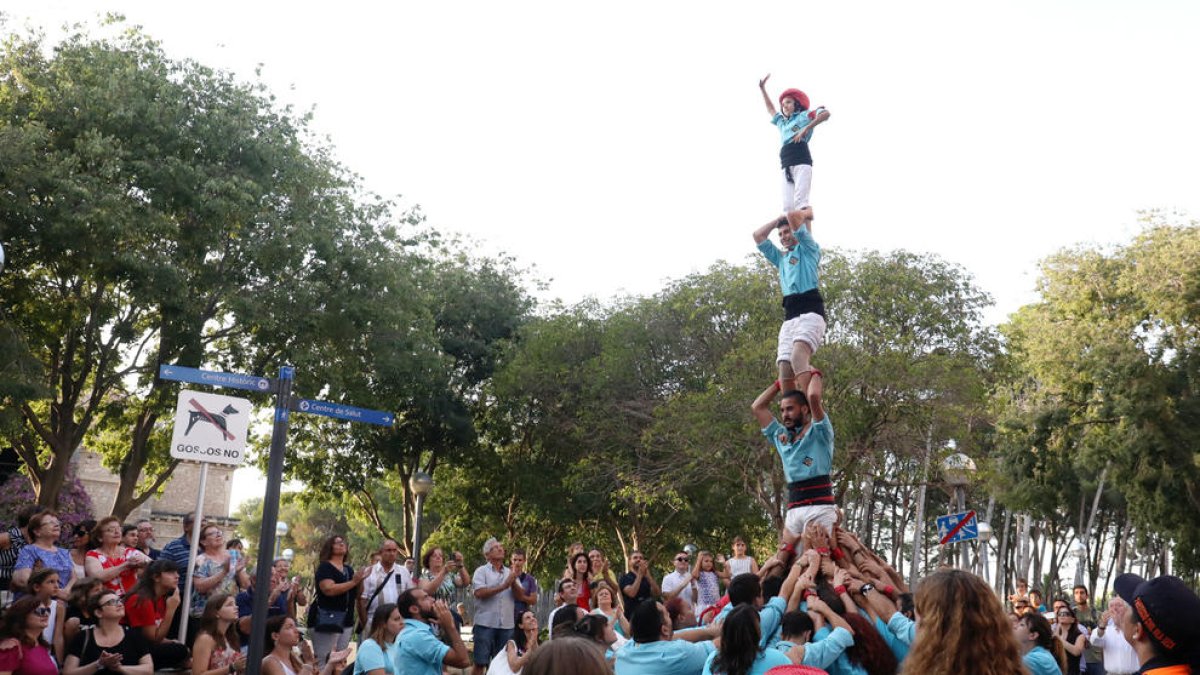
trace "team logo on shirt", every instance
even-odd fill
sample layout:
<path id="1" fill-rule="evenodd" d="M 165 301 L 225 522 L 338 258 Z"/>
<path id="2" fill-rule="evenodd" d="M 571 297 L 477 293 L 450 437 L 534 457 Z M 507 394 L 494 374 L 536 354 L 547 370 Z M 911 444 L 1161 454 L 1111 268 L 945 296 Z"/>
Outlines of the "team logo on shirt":
<path id="1" fill-rule="evenodd" d="M 805 457 L 804 461 L 803 459 L 803 464 L 806 466 L 812 466 L 814 460 L 810 457 Z"/>
<path id="2" fill-rule="evenodd" d="M 788 261 L 790 265 L 794 265 L 798 263 L 798 259 L 794 257 L 790 257 Z"/>
<path id="3" fill-rule="evenodd" d="M 789 443 L 788 436 L 786 432 L 782 432 L 777 436 L 777 440 L 782 444 L 786 444 Z"/>

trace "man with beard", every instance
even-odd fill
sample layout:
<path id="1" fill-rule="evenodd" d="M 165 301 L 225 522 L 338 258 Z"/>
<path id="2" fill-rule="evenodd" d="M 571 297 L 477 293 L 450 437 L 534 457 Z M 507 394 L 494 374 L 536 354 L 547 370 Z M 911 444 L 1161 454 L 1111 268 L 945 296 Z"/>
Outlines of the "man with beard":
<path id="1" fill-rule="evenodd" d="M 834 431 L 822 404 L 823 375 L 814 369 L 807 384 L 807 392 L 793 390 L 784 392 L 780 401 L 780 415 L 782 423 L 773 416 L 769 406 L 781 388 L 779 380 L 772 384 L 752 403 L 752 411 L 765 437 L 771 440 L 781 457 L 788 486 L 788 506 L 784 530 L 781 534 L 781 548 L 789 552 L 809 522 L 814 522 L 830 533 L 838 517 L 833 495 L 830 473 L 832 465 Z"/>
<path id="2" fill-rule="evenodd" d="M 471 665 L 471 657 L 464 644 L 445 601 L 436 601 L 421 588 L 412 588 L 401 593 L 397 601 L 397 607 L 404 619 L 404 626 L 397 640 L 397 653 L 394 661 L 397 672 L 407 675 L 441 675 L 444 666 L 455 668 L 465 668 Z M 436 621 L 443 635 L 450 639 L 449 647 L 435 636 L 430 625 Z"/>

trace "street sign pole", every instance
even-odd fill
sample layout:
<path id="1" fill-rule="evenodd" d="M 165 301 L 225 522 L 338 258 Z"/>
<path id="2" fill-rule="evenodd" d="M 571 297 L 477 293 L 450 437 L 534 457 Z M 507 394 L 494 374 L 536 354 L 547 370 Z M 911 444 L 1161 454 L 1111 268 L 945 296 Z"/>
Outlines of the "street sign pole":
<path id="1" fill-rule="evenodd" d="M 191 554 L 188 560 L 194 565 L 200 537 L 203 529 L 203 505 L 209 466 L 208 462 L 201 463 L 197 500 L 193 521 L 193 530 L 190 540 L 190 548 Z M 194 576 L 189 569 L 186 573 L 184 592 L 181 604 L 181 611 L 177 639 L 185 643 L 187 642 L 187 629 L 190 616 L 191 602 Z"/>
<path id="2" fill-rule="evenodd" d="M 247 661 L 247 675 L 256 675 L 260 672 L 265 644 L 265 626 L 267 618 L 273 560 L 271 556 L 275 548 L 276 524 L 278 517 L 284 459 L 294 377 L 294 366 L 282 366 L 276 384 L 276 402 L 266 487 L 258 550 L 258 562 L 256 570 L 250 640 Z"/>
<path id="3" fill-rule="evenodd" d="M 161 364 L 158 377 L 167 380 L 274 393 L 276 401 L 258 553 L 246 675 L 260 674 L 266 636 L 265 632 L 278 516 L 289 418 L 292 411 L 315 414 L 337 419 L 389 427 L 394 424 L 394 413 L 317 400 L 293 399 L 294 366 L 282 366 L 276 381 L 253 375 L 212 371 L 170 364 Z M 226 427 L 239 417 L 233 403 L 248 410 L 250 401 L 223 399 L 227 407 L 217 414 L 217 406 L 206 407 L 198 400 L 207 396 L 198 392 L 181 392 L 180 409 L 187 414 L 177 412 L 177 428 L 182 418 L 185 428 L 183 436 L 202 418 L 220 432 L 222 440 L 204 443 L 172 443 L 173 451 L 196 453 L 197 457 L 186 455 L 179 458 L 193 460 L 199 458 L 203 462 L 195 528 L 192 539 L 193 554 L 198 544 L 200 519 L 208 462 L 240 464 L 244 447 L 223 445 L 221 441 L 245 440 L 247 430 L 240 428 L 236 434 Z M 184 599 L 182 624 L 186 629 L 192 574 L 187 569 L 187 592 Z M 184 408 L 185 401 L 192 409 Z"/>

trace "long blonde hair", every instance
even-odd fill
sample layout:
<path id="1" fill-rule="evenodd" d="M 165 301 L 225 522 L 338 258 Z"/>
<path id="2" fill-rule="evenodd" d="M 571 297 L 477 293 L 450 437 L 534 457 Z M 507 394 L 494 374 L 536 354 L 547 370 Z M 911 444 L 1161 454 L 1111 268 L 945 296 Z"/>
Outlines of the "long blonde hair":
<path id="1" fill-rule="evenodd" d="M 969 672 L 975 675 L 1024 675 L 1025 670 L 1011 624 L 999 600 L 985 582 L 976 575 L 959 570 L 942 570 L 920 581 L 915 594 L 915 609 L 919 621 L 915 641 L 903 664 L 902 672 L 906 675 L 958 675 Z"/>

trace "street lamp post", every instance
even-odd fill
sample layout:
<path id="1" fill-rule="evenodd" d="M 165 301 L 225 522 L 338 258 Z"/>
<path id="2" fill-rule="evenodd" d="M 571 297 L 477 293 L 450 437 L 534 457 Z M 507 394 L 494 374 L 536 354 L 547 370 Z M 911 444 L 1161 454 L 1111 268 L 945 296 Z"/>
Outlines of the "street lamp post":
<path id="1" fill-rule="evenodd" d="M 1084 585 L 1084 572 L 1086 564 L 1087 551 L 1087 547 L 1084 542 L 1077 540 L 1072 546 L 1071 553 L 1076 559 L 1075 581 L 1074 582 L 1076 586 Z"/>
<path id="2" fill-rule="evenodd" d="M 282 550 L 280 557 L 289 562 L 289 563 L 293 561 L 294 557 L 294 550 L 290 548 L 287 548 Z"/>
<path id="3" fill-rule="evenodd" d="M 976 470 L 976 465 L 970 457 L 962 453 L 955 453 L 946 457 L 942 463 L 943 476 L 945 481 L 953 490 L 954 502 L 959 512 L 965 512 L 965 490 Z M 968 541 L 959 541 L 960 561 L 960 568 L 964 570 L 968 569 Z"/>
<path id="4" fill-rule="evenodd" d="M 989 549 L 989 543 L 993 533 L 990 524 L 986 522 L 980 522 L 978 526 L 979 544 L 979 561 L 981 574 L 985 582 L 990 584 L 990 572 L 988 559 Z"/>
<path id="5" fill-rule="evenodd" d="M 282 521 L 277 521 L 275 530 L 276 534 L 275 546 L 275 550 L 273 558 L 278 559 L 280 555 L 281 540 L 287 533 L 289 529 L 288 525 Z"/>
<path id="6" fill-rule="evenodd" d="M 412 558 L 419 562 L 421 554 L 422 536 L 421 529 L 423 513 L 423 507 L 426 496 L 431 493 L 434 483 L 432 477 L 424 471 L 416 471 L 409 480 L 410 488 L 416 497 L 413 535 Z"/>

